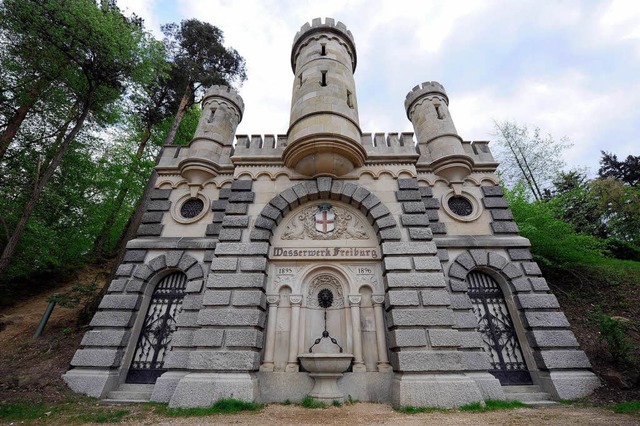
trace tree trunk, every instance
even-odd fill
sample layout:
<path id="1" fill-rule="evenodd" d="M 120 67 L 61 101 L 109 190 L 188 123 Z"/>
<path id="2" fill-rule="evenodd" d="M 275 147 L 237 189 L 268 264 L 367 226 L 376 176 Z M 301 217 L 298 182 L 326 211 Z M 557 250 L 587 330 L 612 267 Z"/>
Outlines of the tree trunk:
<path id="1" fill-rule="evenodd" d="M 129 178 L 132 171 L 130 170 L 126 176 L 115 200 L 115 205 L 100 232 L 94 244 L 92 251 L 94 256 L 101 257 L 108 254 L 105 250 L 105 247 L 109 232 L 112 229 L 116 219 L 122 208 L 125 199 L 130 189 L 130 180 Z M 141 159 L 151 134 L 151 123 L 147 122 L 142 138 L 137 148 L 136 157 L 139 161 Z M 124 234 L 126 231 L 126 226 L 123 232 Z"/>
<path id="2" fill-rule="evenodd" d="M 36 102 L 46 83 L 43 79 L 38 79 L 33 85 L 30 90 L 26 95 L 26 98 L 16 111 L 14 115 L 9 119 L 6 127 L 0 136 L 0 160 L 3 158 L 11 142 L 15 136 L 30 109 Z"/>
<path id="3" fill-rule="evenodd" d="M 74 127 L 62 140 L 55 155 L 40 178 L 36 177 L 36 183 L 31 194 L 29 199 L 23 208 L 23 212 L 7 242 L 0 258 L 0 276 L 4 275 L 9 266 L 12 257 L 23 234 L 28 221 L 44 188 L 60 164 L 70 145 L 82 127 L 92 105 L 93 92 L 90 92 L 83 106 L 82 112 L 78 118 Z"/>
<path id="4" fill-rule="evenodd" d="M 531 181 L 529 176 L 520 160 L 517 153 L 515 152 L 514 143 L 510 135 L 508 135 L 505 129 L 498 124 L 497 127 L 501 133 L 507 145 L 513 156 L 515 161 L 523 176 L 526 181 L 528 187 L 536 200 L 539 201 L 539 199 L 533 184 Z"/>
<path id="5" fill-rule="evenodd" d="M 191 83 L 188 83 L 185 89 L 185 91 L 178 108 L 171 127 L 162 145 L 168 145 L 172 143 L 175 138 L 178 129 L 187 107 L 188 102 L 191 97 Z"/>

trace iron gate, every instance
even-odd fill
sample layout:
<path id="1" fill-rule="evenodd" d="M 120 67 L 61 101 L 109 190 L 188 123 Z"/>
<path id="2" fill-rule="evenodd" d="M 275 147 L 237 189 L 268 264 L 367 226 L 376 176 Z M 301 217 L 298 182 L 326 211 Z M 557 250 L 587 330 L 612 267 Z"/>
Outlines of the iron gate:
<path id="1" fill-rule="evenodd" d="M 485 350 L 489 355 L 492 368 L 489 372 L 497 378 L 502 385 L 524 385 L 532 383 L 514 327 L 507 308 L 504 296 L 497 282 L 488 275 L 478 272 L 470 272 L 467 279 L 469 288 L 468 293 L 473 305 L 473 309 L 478 321 L 478 328 L 482 335 Z"/>
<path id="2" fill-rule="evenodd" d="M 158 377 L 166 371 L 163 367 L 165 357 L 175 326 L 175 319 L 180 310 L 185 292 L 187 278 L 185 274 L 178 272 L 166 277 L 159 282 L 154 291 L 151 300 L 128 373 L 126 383 L 155 383 Z"/>

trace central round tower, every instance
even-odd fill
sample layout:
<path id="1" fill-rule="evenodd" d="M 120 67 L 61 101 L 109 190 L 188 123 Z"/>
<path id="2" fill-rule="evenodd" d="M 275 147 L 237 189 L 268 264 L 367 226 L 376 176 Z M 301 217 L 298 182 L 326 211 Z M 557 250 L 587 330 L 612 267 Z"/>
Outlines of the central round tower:
<path id="1" fill-rule="evenodd" d="M 310 176 L 326 175 L 341 176 L 364 164 L 366 157 L 366 152 L 361 143 L 361 139 L 354 76 L 357 59 L 353 36 L 343 23 L 326 18 L 324 24 L 319 17 L 310 23 L 306 23 L 296 35 L 292 46 L 291 63 L 294 75 L 288 142 L 283 154 L 285 165 L 303 174 Z"/>

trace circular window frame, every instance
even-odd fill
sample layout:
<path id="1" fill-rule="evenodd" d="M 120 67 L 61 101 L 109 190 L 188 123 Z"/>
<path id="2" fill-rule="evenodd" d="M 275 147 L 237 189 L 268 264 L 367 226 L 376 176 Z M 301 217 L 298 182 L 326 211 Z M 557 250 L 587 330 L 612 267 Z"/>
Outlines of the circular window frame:
<path id="1" fill-rule="evenodd" d="M 184 224 L 188 224 L 196 222 L 202 219 L 207 214 L 210 209 L 206 207 L 211 205 L 208 199 L 203 193 L 198 193 L 195 197 L 190 194 L 186 194 L 179 198 L 174 204 L 171 210 L 171 216 L 176 222 Z M 203 203 L 203 208 L 201 212 L 197 215 L 192 218 L 186 218 L 182 216 L 181 211 L 183 204 L 189 200 L 195 198 L 200 199 Z"/>
<path id="2" fill-rule="evenodd" d="M 463 189 L 460 194 L 456 194 L 452 189 L 442 196 L 441 201 L 441 205 L 443 209 L 449 216 L 458 221 L 465 222 L 472 222 L 479 218 L 482 213 L 482 206 L 478 199 L 468 191 Z M 454 197 L 462 197 L 469 201 L 472 207 L 472 211 L 470 215 L 466 216 L 461 216 L 452 211 L 449 205 L 449 200 Z"/>

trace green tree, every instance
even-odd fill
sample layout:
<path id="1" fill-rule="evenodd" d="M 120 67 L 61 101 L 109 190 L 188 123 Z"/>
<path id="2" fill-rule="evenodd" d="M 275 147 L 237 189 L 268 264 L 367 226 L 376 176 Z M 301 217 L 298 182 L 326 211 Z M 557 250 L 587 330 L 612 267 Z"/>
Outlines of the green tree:
<path id="1" fill-rule="evenodd" d="M 526 186 L 527 192 L 537 201 L 543 200 L 552 183 L 553 178 L 565 167 L 565 163 L 562 159 L 562 152 L 571 145 L 566 137 L 556 141 L 551 135 L 543 136 L 538 126 L 532 130 L 525 125 L 520 125 L 512 121 L 494 122 L 497 150 L 497 155 L 500 161 L 499 172 L 508 186 L 512 187 L 518 182 L 523 182 Z"/>
<path id="2" fill-rule="evenodd" d="M 48 149 L 38 162 L 38 166 L 21 213 L 8 237 L 0 259 L 0 276 L 5 273 L 37 203 L 46 186 L 59 168 L 71 146 L 88 120 L 98 123 L 105 123 L 114 118 L 113 106 L 122 94 L 127 83 L 146 83 L 157 60 L 157 44 L 143 31 L 138 19 L 128 20 L 112 2 L 97 3 L 89 0 L 71 0 L 63 2 L 50 2 L 42 0 L 5 0 L 2 7 L 13 12 L 15 23 L 13 30 L 17 36 L 29 41 L 28 46 L 37 46 L 41 51 L 52 52 L 67 59 L 59 64 L 61 71 L 54 83 L 66 97 L 66 102 L 57 113 L 58 125 L 50 137 L 40 136 L 49 140 Z"/>
<path id="3" fill-rule="evenodd" d="M 181 100 L 175 113 L 174 120 L 165 140 L 165 144 L 172 143 L 185 111 L 190 106 L 195 102 L 196 95 L 201 89 L 214 85 L 231 85 L 235 82 L 241 83 L 246 80 L 245 60 L 234 48 L 226 48 L 223 44 L 224 40 L 223 33 L 220 29 L 208 23 L 193 19 L 181 21 L 180 25 L 174 23 L 163 25 L 162 30 L 165 36 L 164 43 L 168 51 L 176 73 L 181 75 L 175 79 L 183 81 L 183 87 L 180 91 Z"/>

